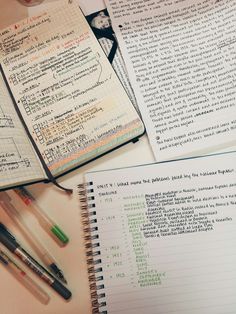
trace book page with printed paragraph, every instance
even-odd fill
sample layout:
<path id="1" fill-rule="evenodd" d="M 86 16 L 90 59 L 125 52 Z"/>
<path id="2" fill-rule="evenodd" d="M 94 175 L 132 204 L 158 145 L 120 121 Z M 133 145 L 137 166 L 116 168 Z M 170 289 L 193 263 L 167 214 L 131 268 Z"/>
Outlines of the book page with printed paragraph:
<path id="1" fill-rule="evenodd" d="M 144 0 L 138 1 L 106 0 L 112 22 L 134 89 L 139 107 L 146 126 L 150 143 L 157 161 L 189 156 L 194 156 L 222 150 L 228 150 L 236 144 L 235 96 L 236 92 L 235 83 L 236 70 L 235 65 L 236 2 L 227 0 L 190 0 L 176 1 L 164 0 L 160 1 Z"/>
<path id="2" fill-rule="evenodd" d="M 236 287 L 236 213 L 235 209 L 236 201 L 236 168 L 235 164 L 236 152 L 195 158 L 128 168 L 109 170 L 88 173 L 85 177 L 85 182 L 89 183 L 88 203 L 91 213 L 96 211 L 96 216 L 92 216 L 94 230 L 93 234 L 94 238 L 93 243 L 99 242 L 99 256 L 95 255 L 94 260 L 101 260 L 101 264 L 95 263 L 97 268 L 101 267 L 103 271 L 96 276 L 103 276 L 103 281 L 98 284 L 104 284 L 104 289 L 98 290 L 99 294 L 105 294 L 104 298 L 99 299 L 100 303 L 106 302 L 106 306 L 100 308 L 101 312 L 107 310 L 108 313 L 145 314 L 218 314 L 235 313 L 236 307 L 235 291 Z"/>
<path id="3" fill-rule="evenodd" d="M 90 28 L 79 7 L 78 2 L 60 1 L 57 8 L 45 10 L 2 31 L 0 35 L 1 49 L 0 54 L 2 66 L 12 93 L 30 132 L 40 151 L 42 156 L 53 175 L 59 175 L 139 136 L 144 132 L 143 124 Z"/>
<path id="4" fill-rule="evenodd" d="M 34 151 L 25 131 L 15 110 L 12 100 L 6 87 L 1 72 L 0 73 L 0 188 L 7 187 L 18 184 L 23 184 L 29 181 L 35 181 L 44 179 L 45 175 L 37 156 Z"/>

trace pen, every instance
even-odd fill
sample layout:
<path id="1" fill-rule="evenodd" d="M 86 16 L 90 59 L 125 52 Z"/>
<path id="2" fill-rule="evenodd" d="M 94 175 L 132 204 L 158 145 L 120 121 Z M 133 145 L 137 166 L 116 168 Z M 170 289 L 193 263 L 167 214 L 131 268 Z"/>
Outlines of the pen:
<path id="1" fill-rule="evenodd" d="M 0 261 L 9 271 L 11 273 L 32 293 L 38 300 L 44 304 L 48 304 L 50 299 L 48 294 L 34 281 L 11 259 L 9 257 L 6 253 L 1 250 L 0 251 Z"/>
<path id="2" fill-rule="evenodd" d="M 56 223 L 50 218 L 48 216 L 37 203 L 35 199 L 24 187 L 19 187 L 21 188 L 14 189 L 15 193 L 19 196 L 26 206 L 30 206 L 30 207 L 35 214 L 41 226 L 50 234 L 57 237 L 58 240 L 64 245 L 68 243 L 69 239 L 68 237 Z"/>
<path id="3" fill-rule="evenodd" d="M 66 283 L 66 281 L 63 275 L 63 273 L 57 265 L 57 263 L 55 260 L 42 244 L 39 239 L 35 236 L 29 228 L 24 221 L 22 216 L 16 208 L 12 205 L 10 196 L 5 192 L 1 192 L 0 195 L 0 204 L 1 206 L 5 211 L 8 215 L 15 223 L 21 231 L 27 238 L 28 240 L 32 245 L 37 254 L 55 275 L 65 283 Z"/>
<path id="4" fill-rule="evenodd" d="M 67 300 L 71 298 L 72 293 L 55 278 L 28 253 L 22 248 L 15 238 L 8 230 L 5 226 L 4 224 L 0 223 L 0 242 L 13 253 L 31 269 L 37 275 L 44 281 L 49 285 L 60 295 L 65 299 Z"/>

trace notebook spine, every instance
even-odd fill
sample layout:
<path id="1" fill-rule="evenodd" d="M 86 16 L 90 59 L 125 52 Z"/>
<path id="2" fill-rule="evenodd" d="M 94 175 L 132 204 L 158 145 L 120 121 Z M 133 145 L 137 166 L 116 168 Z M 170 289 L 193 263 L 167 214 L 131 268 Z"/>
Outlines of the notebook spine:
<path id="1" fill-rule="evenodd" d="M 97 314 L 107 314 L 105 297 L 106 297 L 104 288 L 105 289 L 103 281 L 101 262 L 102 262 L 100 257 L 101 253 L 99 249 L 100 246 L 99 241 L 98 229 L 96 215 L 96 209 L 95 200 L 93 186 L 93 182 L 89 182 L 87 183 L 78 185 L 78 192 L 81 208 L 81 213 L 84 235 L 85 247 L 86 251 L 87 263 L 88 276 L 90 288 L 91 301 L 92 305 L 92 313 Z"/>

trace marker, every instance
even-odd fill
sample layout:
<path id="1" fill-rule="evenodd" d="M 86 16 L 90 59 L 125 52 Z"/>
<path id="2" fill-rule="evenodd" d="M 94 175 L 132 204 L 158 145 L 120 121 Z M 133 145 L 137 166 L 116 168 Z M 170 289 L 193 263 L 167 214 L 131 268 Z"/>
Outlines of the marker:
<path id="1" fill-rule="evenodd" d="M 50 286 L 60 295 L 65 299 L 68 300 L 70 299 L 72 295 L 70 291 L 64 286 L 55 278 L 42 266 L 28 253 L 22 248 L 15 238 L 8 230 L 5 226 L 4 224 L 0 223 L 0 242 L 14 254 L 22 261 L 37 275 Z"/>
<path id="2" fill-rule="evenodd" d="M 15 192 L 21 199 L 25 204 L 25 205 L 30 207 L 35 214 L 40 224 L 48 233 L 54 237 L 56 236 L 59 241 L 64 245 L 68 243 L 69 242 L 69 238 L 68 237 L 56 223 L 50 218 L 48 216 L 37 203 L 35 199 L 24 187 L 19 187 L 21 188 L 14 189 Z"/>
<path id="3" fill-rule="evenodd" d="M 9 272 L 13 275 L 31 292 L 40 302 L 44 304 L 48 304 L 50 299 L 49 295 L 34 281 L 11 259 L 9 257 L 6 253 L 1 250 L 0 251 L 0 262 L 7 268 Z"/>
<path id="4" fill-rule="evenodd" d="M 35 236 L 24 221 L 22 216 L 18 210 L 12 205 L 10 196 L 5 192 L 0 192 L 0 204 L 1 206 L 5 211 L 8 215 L 15 223 L 21 231 L 31 244 L 37 254 L 52 272 L 61 280 L 65 283 L 67 283 L 61 270 L 58 266 L 56 261 L 43 245 L 39 239 Z"/>

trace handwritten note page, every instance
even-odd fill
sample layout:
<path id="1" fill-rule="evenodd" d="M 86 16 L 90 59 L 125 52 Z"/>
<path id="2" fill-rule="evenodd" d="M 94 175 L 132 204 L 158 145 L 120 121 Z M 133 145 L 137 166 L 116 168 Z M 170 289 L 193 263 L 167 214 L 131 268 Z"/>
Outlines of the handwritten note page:
<path id="1" fill-rule="evenodd" d="M 226 154 L 143 166 L 91 173 L 86 174 L 86 182 L 92 182 L 89 188 L 94 190 L 88 196 L 94 196 L 94 200 L 88 202 L 97 205 L 90 210 L 96 210 L 97 224 L 91 225 L 98 228 L 94 235 L 98 234 L 98 239 L 93 240 L 100 243 L 99 250 L 101 254 L 102 265 L 96 265 L 103 268 L 104 286 L 104 292 L 106 297 L 98 302 L 107 301 L 107 313 L 144 314 L 165 314 L 169 313 L 182 314 L 218 314 L 235 313 L 236 307 L 235 291 L 236 287 L 236 213 L 235 209 L 236 201 L 236 168 L 235 163 L 236 153 Z"/>
<path id="2" fill-rule="evenodd" d="M 143 133 L 143 126 L 127 95 L 89 27 L 77 3 L 60 2 L 57 8 L 49 10 L 18 23 L 1 32 L 1 55 L 3 68 L 17 103 L 33 137 L 40 150 L 42 155 L 53 174 L 59 174 L 69 169 L 95 157 Z"/>
<path id="3" fill-rule="evenodd" d="M 167 0 L 157 1 L 146 0 L 138 1 L 106 0 L 112 23 L 120 45 L 136 95 L 156 160 L 164 160 L 182 156 L 189 156 L 225 148 L 235 145 L 236 137 L 235 102 L 235 59 L 236 5 L 235 1 L 221 0 L 195 0 L 171 1 Z"/>
<path id="4" fill-rule="evenodd" d="M 10 186 L 17 183 L 20 184 L 29 181 L 39 180 L 45 177 L 38 158 L 35 154 L 24 129 L 15 111 L 13 103 L 6 87 L 1 72 L 0 75 L 0 188 Z"/>

